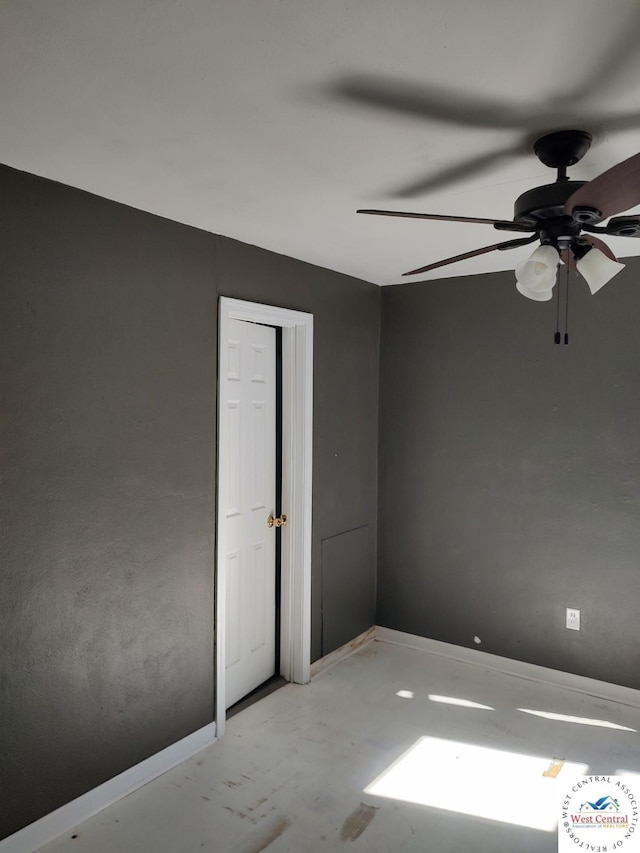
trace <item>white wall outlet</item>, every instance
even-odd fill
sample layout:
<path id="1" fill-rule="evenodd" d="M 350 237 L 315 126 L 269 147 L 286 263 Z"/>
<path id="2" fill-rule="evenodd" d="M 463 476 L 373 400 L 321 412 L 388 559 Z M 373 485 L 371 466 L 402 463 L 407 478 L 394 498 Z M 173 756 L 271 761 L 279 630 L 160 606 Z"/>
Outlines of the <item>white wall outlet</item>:
<path id="1" fill-rule="evenodd" d="M 569 629 L 579 631 L 580 629 L 580 610 L 572 608 L 566 608 L 566 628 Z"/>

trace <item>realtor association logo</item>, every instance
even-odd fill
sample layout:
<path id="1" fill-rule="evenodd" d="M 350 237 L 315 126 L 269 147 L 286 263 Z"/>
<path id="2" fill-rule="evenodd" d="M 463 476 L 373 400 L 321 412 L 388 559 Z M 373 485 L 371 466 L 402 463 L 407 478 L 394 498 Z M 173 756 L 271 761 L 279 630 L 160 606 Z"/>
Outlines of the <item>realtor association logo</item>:
<path id="1" fill-rule="evenodd" d="M 640 850 L 640 834 L 638 800 L 625 778 L 617 776 L 586 776 L 577 780 L 563 800 L 558 830 L 559 853 L 569 850 L 584 850 L 596 853 L 607 853 L 620 850 L 629 853 Z"/>

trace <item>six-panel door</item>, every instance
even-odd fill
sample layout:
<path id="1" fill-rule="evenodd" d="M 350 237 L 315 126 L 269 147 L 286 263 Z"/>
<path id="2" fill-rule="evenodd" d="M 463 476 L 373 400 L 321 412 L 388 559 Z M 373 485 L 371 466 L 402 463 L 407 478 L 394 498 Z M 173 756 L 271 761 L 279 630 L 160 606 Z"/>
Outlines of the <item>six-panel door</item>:
<path id="1" fill-rule="evenodd" d="M 221 408 L 219 476 L 224 487 L 220 491 L 225 503 L 220 509 L 219 552 L 226 565 L 225 615 L 226 703 L 227 709 L 274 674 L 276 641 L 275 562 L 275 528 L 267 528 L 268 515 L 275 514 L 276 476 L 275 453 L 276 429 L 275 393 L 275 328 L 236 320 L 230 320 L 227 340 L 222 342 L 220 368 L 220 404 Z"/>

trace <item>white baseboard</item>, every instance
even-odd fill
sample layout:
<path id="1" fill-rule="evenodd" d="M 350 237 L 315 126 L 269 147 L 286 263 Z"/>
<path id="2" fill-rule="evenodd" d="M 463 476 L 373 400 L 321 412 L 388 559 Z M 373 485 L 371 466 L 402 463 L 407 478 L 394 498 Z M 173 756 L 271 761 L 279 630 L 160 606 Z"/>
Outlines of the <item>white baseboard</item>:
<path id="1" fill-rule="evenodd" d="M 520 678 L 527 679 L 633 707 L 640 708 L 640 691 L 630 688 L 503 657 L 482 651 L 459 646 L 383 627 L 377 626 L 375 632 L 375 640 L 420 650 L 451 659 L 480 666 Z"/>
<path id="2" fill-rule="evenodd" d="M 340 661 L 350 656 L 375 639 L 377 630 L 376 626 L 373 626 L 349 642 L 311 664 L 310 673 L 312 679 L 322 674 L 334 666 Z"/>
<path id="3" fill-rule="evenodd" d="M 200 729 L 56 810 L 0 841 L 0 853 L 32 853 L 47 843 L 72 829 L 95 814 L 171 769 L 216 741 L 215 722 Z"/>

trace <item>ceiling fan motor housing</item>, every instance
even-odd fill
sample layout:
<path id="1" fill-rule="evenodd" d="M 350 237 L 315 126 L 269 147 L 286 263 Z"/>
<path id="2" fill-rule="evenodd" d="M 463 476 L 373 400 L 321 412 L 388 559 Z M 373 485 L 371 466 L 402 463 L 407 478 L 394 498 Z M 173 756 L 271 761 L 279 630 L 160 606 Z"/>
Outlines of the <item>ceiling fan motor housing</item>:
<path id="1" fill-rule="evenodd" d="M 538 139 L 534 146 L 534 151 L 543 164 L 558 169 L 558 177 L 554 183 L 534 188 L 519 196 L 514 205 L 514 221 L 532 223 L 541 233 L 542 239 L 557 245 L 565 245 L 580 235 L 580 227 L 594 224 L 600 220 L 600 212 L 594 208 L 586 207 L 576 207 L 567 215 L 566 204 L 573 194 L 584 186 L 588 182 L 567 180 L 565 168 L 578 162 L 589 149 L 591 142 L 591 135 L 585 131 L 567 130 L 548 134 Z"/>
<path id="2" fill-rule="evenodd" d="M 546 219 L 563 215 L 566 202 L 577 190 L 586 185 L 586 181 L 571 181 L 567 180 L 533 188 L 520 195 L 516 200 L 514 207 L 514 221 L 532 221 L 536 223 Z"/>
<path id="3" fill-rule="evenodd" d="M 514 221 L 532 223 L 539 235 L 542 244 L 552 245 L 562 252 L 576 246 L 582 229 L 600 220 L 600 211 L 587 207 L 577 207 L 568 215 L 565 210 L 566 201 L 587 182 L 563 180 L 554 183 L 534 188 L 524 193 L 516 200 L 514 210 Z"/>

